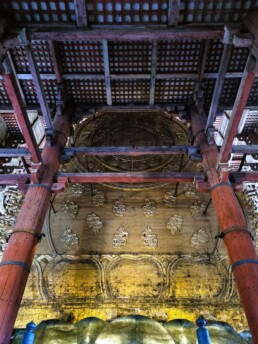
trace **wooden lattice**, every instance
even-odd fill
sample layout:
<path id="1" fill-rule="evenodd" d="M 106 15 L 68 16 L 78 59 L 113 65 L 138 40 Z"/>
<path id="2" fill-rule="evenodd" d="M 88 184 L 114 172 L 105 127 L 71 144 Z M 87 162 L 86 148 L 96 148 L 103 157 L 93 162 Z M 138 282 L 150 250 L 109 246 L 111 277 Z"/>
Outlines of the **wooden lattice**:
<path id="1" fill-rule="evenodd" d="M 222 93 L 220 100 L 220 104 L 227 106 L 233 106 L 236 97 L 237 91 L 238 93 L 239 86 L 241 79 L 237 78 L 227 78 L 225 80 L 223 88 Z"/>
<path id="2" fill-rule="evenodd" d="M 187 101 L 187 100 L 192 98 L 194 89 L 195 81 L 194 79 L 171 79 L 169 80 L 157 80 L 156 83 L 155 101 L 158 102 L 179 102 L 179 103 Z"/>
<path id="3" fill-rule="evenodd" d="M 197 72 L 200 55 L 201 45 L 201 41 L 181 40 L 183 41 L 163 41 L 159 42 L 158 47 L 157 72 Z"/>
<path id="4" fill-rule="evenodd" d="M 87 5 L 88 19 L 90 24 L 159 24 L 166 24 L 167 22 L 168 0 L 144 0 L 140 1 L 126 0 L 93 1 L 92 1 L 87 1 Z"/>
<path id="5" fill-rule="evenodd" d="M 109 53 L 110 73 L 132 73 L 139 72 L 143 73 L 150 72 L 151 68 L 151 43 L 147 42 L 111 42 L 108 47 L 109 49 Z"/>
<path id="6" fill-rule="evenodd" d="M 105 82 L 102 80 L 66 80 L 66 88 L 68 96 L 68 97 L 72 98 L 74 102 L 79 103 L 106 103 L 106 95 Z"/>
<path id="7" fill-rule="evenodd" d="M 218 72 L 220 64 L 222 54 L 223 50 L 223 43 L 217 40 L 210 42 L 208 53 L 206 65 L 205 70 L 205 72 L 209 72 L 214 73 Z"/>
<path id="8" fill-rule="evenodd" d="M 148 80 L 115 80 L 111 82 L 112 90 L 112 95 L 113 103 L 125 103 L 132 102 L 147 103 L 149 100 L 149 84 Z"/>
<path id="9" fill-rule="evenodd" d="M 0 80 L 0 104 L 10 104 L 10 101 L 3 82 L 4 81 Z"/>
<path id="10" fill-rule="evenodd" d="M 181 0 L 180 9 L 179 23 L 183 24 L 190 23 L 221 23 L 236 22 L 240 22 L 248 10 L 249 9 L 258 6 L 258 0 L 198 0 L 199 1 L 191 0 Z"/>
<path id="11" fill-rule="evenodd" d="M 104 68 L 103 65 L 103 56 L 102 47 L 100 42 L 89 42 L 59 42 L 59 48 L 61 59 L 63 71 L 65 73 L 103 73 Z"/>

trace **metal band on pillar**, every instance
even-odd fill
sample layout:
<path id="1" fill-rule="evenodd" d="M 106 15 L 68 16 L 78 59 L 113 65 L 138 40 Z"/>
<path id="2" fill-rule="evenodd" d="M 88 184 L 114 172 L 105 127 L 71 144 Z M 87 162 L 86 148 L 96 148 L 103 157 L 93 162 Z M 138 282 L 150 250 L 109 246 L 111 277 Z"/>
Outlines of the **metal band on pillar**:
<path id="1" fill-rule="evenodd" d="M 30 266 L 23 262 L 17 261 L 5 261 L 0 263 L 0 267 L 8 265 L 14 265 L 19 266 L 23 268 L 29 272 L 30 272 L 31 269 Z"/>
<path id="2" fill-rule="evenodd" d="M 258 260 L 256 259 L 243 259 L 245 260 L 241 260 L 237 261 L 231 265 L 232 271 L 237 267 L 245 264 L 258 264 Z"/>
<path id="3" fill-rule="evenodd" d="M 249 234 L 253 241 L 254 238 L 252 234 L 247 228 L 239 227 L 231 227 L 227 229 L 215 236 L 216 240 L 218 238 L 224 238 L 227 234 L 235 231 L 240 232 L 245 232 Z"/>
<path id="4" fill-rule="evenodd" d="M 22 229 L 17 229 L 15 230 L 11 233 L 10 234 L 8 238 L 8 242 L 10 238 L 13 234 L 20 233 L 24 233 L 29 234 L 34 236 L 38 241 L 39 242 L 41 241 L 42 237 L 45 237 L 45 234 L 43 233 L 38 233 L 32 230 Z"/>
<path id="5" fill-rule="evenodd" d="M 211 192 L 215 189 L 219 187 L 227 186 L 228 187 L 232 187 L 230 183 L 226 182 L 223 182 L 219 183 L 211 187 L 210 190 Z"/>
<path id="6" fill-rule="evenodd" d="M 51 188 L 44 184 L 31 184 L 29 187 L 29 188 L 34 187 L 39 187 L 44 188 L 50 192 L 51 193 L 52 193 Z"/>

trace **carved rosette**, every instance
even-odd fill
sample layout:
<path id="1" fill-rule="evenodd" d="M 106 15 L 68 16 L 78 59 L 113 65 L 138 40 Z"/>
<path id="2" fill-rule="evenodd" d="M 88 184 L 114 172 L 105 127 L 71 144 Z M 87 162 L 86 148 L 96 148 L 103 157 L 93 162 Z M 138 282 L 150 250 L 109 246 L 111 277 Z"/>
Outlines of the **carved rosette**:
<path id="1" fill-rule="evenodd" d="M 123 197 L 118 198 L 120 199 L 114 201 L 113 206 L 113 211 L 115 215 L 120 217 L 124 216 L 125 212 L 126 212 L 126 208 Z"/>
<path id="2" fill-rule="evenodd" d="M 65 245 L 69 247 L 78 246 L 79 242 L 79 240 L 76 234 L 73 234 L 71 229 L 70 226 L 66 226 L 66 228 L 64 232 L 61 237 L 61 242 L 62 240 L 65 244 Z"/>
<path id="3" fill-rule="evenodd" d="M 191 239 L 191 246 L 196 247 L 200 247 L 204 245 L 204 244 L 208 242 L 208 237 L 206 229 L 204 227 L 200 227 L 197 232 L 198 233 L 193 234 L 192 238 Z"/>
<path id="4" fill-rule="evenodd" d="M 93 192 L 92 201 L 92 205 L 97 206 L 102 206 L 104 204 L 105 200 L 104 192 L 100 190 L 96 189 Z"/>
<path id="5" fill-rule="evenodd" d="M 82 196 L 84 191 L 84 185 L 76 183 L 77 184 L 73 184 L 72 187 L 72 193 L 76 196 Z"/>
<path id="6" fill-rule="evenodd" d="M 173 191 L 169 191 L 165 193 L 164 196 L 164 204 L 169 207 L 174 207 L 176 204 L 176 197 L 174 197 L 174 193 Z"/>
<path id="7" fill-rule="evenodd" d="M 103 225 L 101 219 L 95 214 L 91 214 L 87 216 L 87 226 L 92 230 L 95 235 L 99 233 L 100 229 L 102 229 Z"/>
<path id="8" fill-rule="evenodd" d="M 195 197 L 196 195 L 196 188 L 194 184 L 189 182 L 187 183 L 185 183 L 184 188 L 184 192 L 186 197 Z"/>
<path id="9" fill-rule="evenodd" d="M 8 186 L 1 190 L 0 191 L 0 247 L 0 251 L 4 250 L 7 244 L 6 242 L 11 232 L 20 208 L 23 199 L 23 195 L 18 191 L 16 186 Z"/>
<path id="10" fill-rule="evenodd" d="M 201 215 L 203 215 L 203 213 L 206 207 L 206 202 L 202 201 L 197 201 L 193 203 L 190 207 L 190 211 L 192 216 L 195 218 Z"/>
<path id="11" fill-rule="evenodd" d="M 78 205 L 73 202 L 74 201 L 72 201 L 67 200 L 62 203 L 62 209 L 65 213 L 69 214 L 72 218 L 75 218 L 78 212 Z"/>
<path id="12" fill-rule="evenodd" d="M 146 217 L 149 217 L 154 215 L 156 211 L 156 206 L 155 202 L 149 199 L 145 199 L 145 205 L 143 207 L 143 211 Z"/>
<path id="13" fill-rule="evenodd" d="M 173 215 L 169 220 L 167 224 L 167 227 L 170 231 L 172 235 L 174 235 L 179 231 L 180 231 L 182 226 L 183 220 L 183 219 L 181 215 Z"/>
<path id="14" fill-rule="evenodd" d="M 113 246 L 114 248 L 118 248 L 124 246 L 126 244 L 128 237 L 129 233 L 125 231 L 124 226 L 120 226 L 117 233 L 114 234 L 113 241 Z"/>
<path id="15" fill-rule="evenodd" d="M 156 248 L 158 243 L 157 235 L 156 235 L 152 232 L 152 228 L 149 226 L 148 225 L 142 233 L 141 232 L 141 237 L 143 240 L 146 246 L 148 246 L 150 248 Z"/>

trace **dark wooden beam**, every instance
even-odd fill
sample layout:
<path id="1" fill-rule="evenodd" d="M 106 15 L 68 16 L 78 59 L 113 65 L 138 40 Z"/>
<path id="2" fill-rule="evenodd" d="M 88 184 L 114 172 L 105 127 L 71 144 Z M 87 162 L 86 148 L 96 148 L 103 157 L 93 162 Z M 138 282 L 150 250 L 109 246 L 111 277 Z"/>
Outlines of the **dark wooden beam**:
<path id="1" fill-rule="evenodd" d="M 21 86 L 20 83 L 15 67 L 15 65 L 14 65 L 10 51 L 7 51 L 6 56 L 7 60 L 8 58 L 8 63 L 10 64 L 11 70 L 15 78 L 16 83 L 19 90 L 19 93 L 25 106 L 26 106 L 26 100 Z"/>
<path id="2" fill-rule="evenodd" d="M 0 174 L 0 185 L 11 185 L 16 184 L 29 183 L 31 179 L 31 175 L 29 174 Z"/>
<path id="3" fill-rule="evenodd" d="M 41 161 L 41 155 L 37 145 L 37 143 L 32 130 L 25 106 L 19 93 L 19 89 L 16 82 L 14 75 L 11 73 L 7 73 L 3 75 L 5 87 L 7 92 L 13 108 L 20 127 L 22 133 L 27 145 L 32 158 L 32 161 L 36 163 Z"/>
<path id="4" fill-rule="evenodd" d="M 198 147 L 190 146 L 140 146 L 138 147 L 69 147 L 64 149 L 62 153 L 62 157 L 70 157 L 74 155 L 100 156 L 119 155 L 133 156 L 150 155 L 175 155 L 186 154 L 190 156 L 193 154 L 197 154 L 198 150 Z M 30 156 L 30 151 L 26 148 L 0 148 L 0 157 L 15 157 Z"/>
<path id="5" fill-rule="evenodd" d="M 58 48 L 57 42 L 53 41 L 49 41 L 48 43 L 51 57 L 52 59 L 53 65 L 54 67 L 55 75 L 54 75 L 57 82 L 57 84 L 62 84 L 63 77 L 62 76 L 62 65 Z M 44 74 L 41 74 L 39 78 L 44 79 Z"/>
<path id="6" fill-rule="evenodd" d="M 179 20 L 180 4 L 181 1 L 179 0 L 169 0 L 168 7 L 168 24 L 169 26 L 173 26 L 177 25 Z"/>
<path id="7" fill-rule="evenodd" d="M 152 62 L 151 67 L 150 86 L 150 90 L 149 103 L 150 105 L 154 105 L 155 101 L 155 94 L 156 76 L 157 63 L 158 47 L 158 43 L 157 41 L 153 41 L 152 46 Z"/>
<path id="8" fill-rule="evenodd" d="M 106 89 L 107 105 L 112 105 L 112 96 L 111 87 L 110 72 L 109 61 L 108 44 L 107 40 L 104 39 L 102 42 L 103 55 L 104 65 L 105 79 Z"/>
<path id="9" fill-rule="evenodd" d="M 126 183 L 142 183 L 157 182 L 161 183 L 166 182 L 166 183 L 187 182 L 193 182 L 195 177 L 205 178 L 204 173 L 192 172 L 173 172 L 169 173 L 165 172 L 125 172 L 121 173 L 115 172 L 110 173 L 57 173 L 57 181 L 61 182 L 66 179 L 71 183 L 117 183 L 121 182 Z"/>
<path id="10" fill-rule="evenodd" d="M 233 141 L 237 134 L 239 124 L 241 120 L 242 115 L 246 106 L 248 99 L 250 93 L 256 76 L 254 59 L 252 54 L 250 54 L 246 65 L 244 74 L 241 81 L 235 101 L 232 111 L 222 146 L 219 154 L 217 163 L 224 163 L 228 162 L 232 146 Z"/>
<path id="11" fill-rule="evenodd" d="M 86 1 L 84 0 L 74 0 L 75 11 L 76 15 L 76 19 L 77 27 L 82 28 L 86 28 L 87 26 L 87 14 Z"/>
<path id="12" fill-rule="evenodd" d="M 206 64 L 207 58 L 208 53 L 210 45 L 210 40 L 206 40 L 202 42 L 202 46 L 201 51 L 199 64 L 198 68 L 199 80 L 203 80 L 204 77 Z"/>
<path id="13" fill-rule="evenodd" d="M 31 73 L 33 81 L 37 95 L 40 106 L 46 125 L 48 129 L 52 129 L 52 123 L 51 116 L 47 101 L 40 76 L 34 56 L 34 54 L 30 44 L 26 44 L 25 47 L 26 55 L 28 60 Z"/>
<path id="14" fill-rule="evenodd" d="M 224 44 L 223 52 L 222 57 L 220 63 L 219 72 L 216 81 L 209 113 L 205 130 L 206 130 L 207 133 L 208 128 L 212 127 L 214 122 L 217 115 L 219 103 L 222 92 L 225 79 L 227 70 L 228 68 L 231 55 L 233 48 L 233 44 Z"/>
<path id="15" fill-rule="evenodd" d="M 122 28 L 118 30 L 116 29 L 74 29 L 61 29 L 57 27 L 53 28 L 46 27 L 42 28 L 38 27 L 34 28 L 28 28 L 27 34 L 28 40 L 44 40 L 67 41 L 103 40 L 103 39 L 115 41 L 142 41 L 165 40 L 174 40 L 195 39 L 199 40 L 212 39 L 221 39 L 223 36 L 223 27 L 215 28 L 202 26 L 204 27 L 174 28 L 167 29 L 163 28 Z"/>
<path id="16" fill-rule="evenodd" d="M 156 79 L 162 80 L 171 79 L 217 79 L 220 75 L 217 73 L 204 73 L 199 72 L 199 73 L 156 73 Z M 104 80 L 106 75 L 98 74 L 79 74 L 71 73 L 69 74 L 63 74 L 62 77 L 65 80 Z M 126 80 L 130 79 L 145 80 L 151 80 L 151 74 L 147 74 L 142 73 L 136 74 L 126 73 L 128 74 L 110 74 L 110 80 Z M 53 73 L 40 74 L 40 80 L 60 80 L 60 77 L 57 75 L 61 75 L 61 72 L 53 74 Z M 225 78 L 240 78 L 243 76 L 243 72 L 230 72 L 225 74 Z M 25 73 L 17 73 L 17 78 L 20 80 L 32 80 L 33 78 L 31 74 Z M 1 75 L 0 79 L 2 79 Z"/>

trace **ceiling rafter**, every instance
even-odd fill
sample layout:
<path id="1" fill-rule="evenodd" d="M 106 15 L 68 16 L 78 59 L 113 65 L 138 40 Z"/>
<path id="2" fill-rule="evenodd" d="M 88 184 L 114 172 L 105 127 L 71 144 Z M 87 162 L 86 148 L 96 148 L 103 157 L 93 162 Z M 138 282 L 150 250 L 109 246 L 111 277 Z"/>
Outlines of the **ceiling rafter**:
<path id="1" fill-rule="evenodd" d="M 170 26 L 174 26 L 178 24 L 179 20 L 180 5 L 181 1 L 179 0 L 169 0 L 168 5 L 168 25 Z"/>
<path id="2" fill-rule="evenodd" d="M 105 79 L 106 89 L 107 105 L 112 105 L 112 99 L 111 82 L 110 73 L 109 56 L 108 47 L 108 43 L 106 39 L 105 38 L 102 42 L 103 55 L 104 65 Z"/>
<path id="3" fill-rule="evenodd" d="M 75 11 L 76 15 L 76 22 L 78 27 L 81 28 L 87 28 L 88 24 L 87 16 L 87 12 L 86 1 L 84 0 L 74 0 Z"/>
<path id="4" fill-rule="evenodd" d="M 154 105 L 155 101 L 155 88 L 156 82 L 157 66 L 158 48 L 158 43 L 156 40 L 152 42 L 152 49 L 151 66 L 150 85 L 150 92 L 149 103 L 150 105 Z"/>

